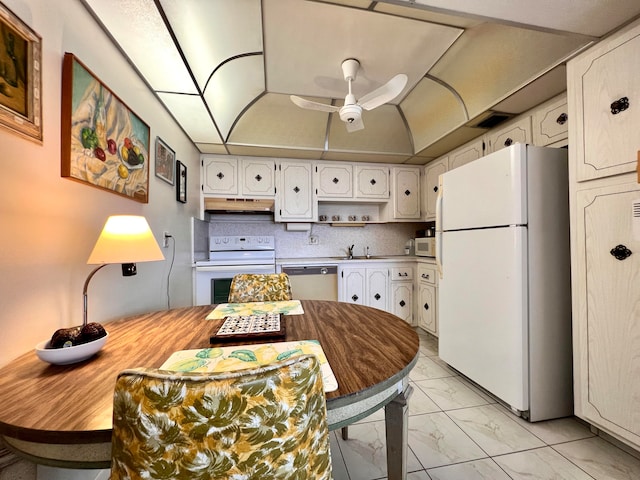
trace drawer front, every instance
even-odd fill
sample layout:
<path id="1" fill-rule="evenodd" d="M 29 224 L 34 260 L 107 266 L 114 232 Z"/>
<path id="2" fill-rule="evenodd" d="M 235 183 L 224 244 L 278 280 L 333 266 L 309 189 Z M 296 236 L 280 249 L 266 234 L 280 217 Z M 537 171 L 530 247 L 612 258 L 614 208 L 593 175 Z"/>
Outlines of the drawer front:
<path id="1" fill-rule="evenodd" d="M 425 265 L 418 265 L 418 281 L 436 285 L 437 282 L 436 268 L 431 266 Z"/>
<path id="2" fill-rule="evenodd" d="M 391 281 L 404 281 L 413 280 L 414 276 L 412 267 L 392 267 L 391 270 Z"/>

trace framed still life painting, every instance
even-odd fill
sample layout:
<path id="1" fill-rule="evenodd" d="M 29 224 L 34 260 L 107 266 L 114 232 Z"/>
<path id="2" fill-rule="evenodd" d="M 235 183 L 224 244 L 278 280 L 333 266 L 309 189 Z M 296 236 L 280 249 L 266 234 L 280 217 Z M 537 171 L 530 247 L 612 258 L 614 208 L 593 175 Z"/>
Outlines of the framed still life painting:
<path id="1" fill-rule="evenodd" d="M 134 112 L 71 53 L 65 53 L 63 64 L 61 140 L 62 149 L 61 164 L 61 175 L 80 182 L 124 196 L 143 203 L 148 203 L 150 128 Z"/>
<path id="2" fill-rule="evenodd" d="M 41 64 L 42 46 L 41 37 L 32 30 L 0 2 L 0 126 L 33 140 L 41 142 L 43 137 L 41 111 L 42 107 L 41 90 Z"/>

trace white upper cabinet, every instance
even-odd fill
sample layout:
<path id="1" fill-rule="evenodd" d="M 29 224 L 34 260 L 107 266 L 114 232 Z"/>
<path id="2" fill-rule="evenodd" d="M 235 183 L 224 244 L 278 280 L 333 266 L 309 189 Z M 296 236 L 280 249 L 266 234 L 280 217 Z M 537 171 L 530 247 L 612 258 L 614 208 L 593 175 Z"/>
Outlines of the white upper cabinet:
<path id="1" fill-rule="evenodd" d="M 448 170 L 452 170 L 468 163 L 474 160 L 481 158 L 484 154 L 484 138 L 479 138 L 449 153 Z"/>
<path id="2" fill-rule="evenodd" d="M 359 165 L 354 165 L 355 175 L 355 183 L 354 189 L 356 198 L 365 199 L 388 199 L 390 194 L 389 181 L 389 167 L 386 165 Z"/>
<path id="3" fill-rule="evenodd" d="M 275 163 L 273 159 L 265 158 L 251 158 L 219 156 L 202 156 L 202 179 L 203 183 L 202 190 L 203 194 L 208 196 L 241 197 L 273 197 L 275 193 Z"/>
<path id="4" fill-rule="evenodd" d="M 425 191 L 423 196 L 424 200 L 425 220 L 435 220 L 436 214 L 436 203 L 439 185 L 439 176 L 448 171 L 448 161 L 449 157 L 445 157 L 433 161 L 425 167 Z"/>
<path id="5" fill-rule="evenodd" d="M 297 161 L 282 161 L 278 166 L 276 178 L 275 221 L 292 222 L 309 222 L 317 220 L 317 198 L 314 192 L 313 179 L 313 166 L 311 162 Z"/>
<path id="6" fill-rule="evenodd" d="M 533 138 L 534 145 L 539 146 L 547 146 L 557 144 L 567 140 L 568 134 L 568 111 L 566 94 L 562 94 L 540 106 L 534 111 L 532 120 Z"/>
<path id="7" fill-rule="evenodd" d="M 327 198 L 332 199 L 336 198 L 349 199 L 353 198 L 353 169 L 352 165 L 348 163 L 330 162 L 323 162 L 321 163 L 316 163 L 315 167 L 317 174 L 317 194 L 319 199 Z"/>
<path id="8" fill-rule="evenodd" d="M 527 115 L 516 120 L 501 128 L 497 128 L 486 135 L 486 153 L 492 153 L 496 151 L 509 146 L 515 143 L 532 143 L 532 137 L 531 116 Z"/>
<path id="9" fill-rule="evenodd" d="M 241 192 L 243 196 L 252 197 L 273 197 L 275 194 L 275 161 L 272 159 L 248 158 L 242 158 L 240 161 L 240 176 Z"/>
<path id="10" fill-rule="evenodd" d="M 638 141 L 628 141 L 633 138 L 638 139 L 638 128 L 640 124 L 640 37 L 640 28 L 635 28 L 626 31 L 612 40 L 598 45 L 568 65 L 568 87 L 572 97 L 570 101 L 575 110 L 570 110 L 570 114 L 575 116 L 575 138 L 570 139 L 571 149 L 575 149 L 580 159 L 576 173 L 578 181 L 600 178 L 634 171 L 636 167 L 637 153 L 640 148 Z"/>
<path id="11" fill-rule="evenodd" d="M 422 167 L 416 166 L 403 166 L 401 167 L 392 167 L 391 171 L 392 179 L 392 201 L 393 205 L 392 218 L 396 220 L 421 220 L 421 195 L 420 182 L 421 184 L 420 172 Z"/>
<path id="12" fill-rule="evenodd" d="M 202 191 L 205 194 L 235 196 L 239 195 L 238 172 L 238 159 L 234 157 L 213 157 L 205 156 L 202 160 L 202 182 L 203 180 Z"/>

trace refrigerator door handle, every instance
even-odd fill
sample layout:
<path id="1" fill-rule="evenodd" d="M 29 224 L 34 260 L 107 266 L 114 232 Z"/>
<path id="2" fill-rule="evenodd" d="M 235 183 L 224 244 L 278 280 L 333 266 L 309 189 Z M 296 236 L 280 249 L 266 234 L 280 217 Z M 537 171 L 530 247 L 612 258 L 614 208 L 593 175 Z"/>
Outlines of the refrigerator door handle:
<path id="1" fill-rule="evenodd" d="M 439 183 L 437 196 L 436 199 L 436 248 L 435 255 L 436 265 L 440 279 L 444 278 L 443 277 L 442 254 L 442 213 L 443 189 L 442 176 L 439 176 L 438 184 Z"/>

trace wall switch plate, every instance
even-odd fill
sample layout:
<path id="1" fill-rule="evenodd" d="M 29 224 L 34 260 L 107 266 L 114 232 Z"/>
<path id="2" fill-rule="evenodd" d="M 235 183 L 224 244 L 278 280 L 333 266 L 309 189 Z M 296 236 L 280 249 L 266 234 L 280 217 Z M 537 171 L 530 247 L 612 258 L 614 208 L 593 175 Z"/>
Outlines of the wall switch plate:
<path id="1" fill-rule="evenodd" d="M 317 236 L 313 235 L 312 235 L 310 236 L 309 237 L 309 244 L 312 245 L 318 245 L 319 243 L 319 239 Z"/>

